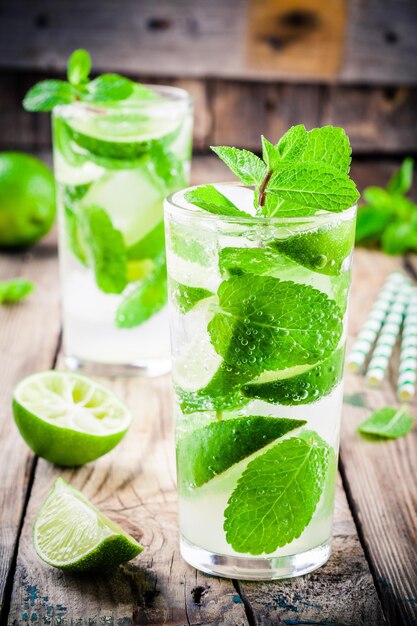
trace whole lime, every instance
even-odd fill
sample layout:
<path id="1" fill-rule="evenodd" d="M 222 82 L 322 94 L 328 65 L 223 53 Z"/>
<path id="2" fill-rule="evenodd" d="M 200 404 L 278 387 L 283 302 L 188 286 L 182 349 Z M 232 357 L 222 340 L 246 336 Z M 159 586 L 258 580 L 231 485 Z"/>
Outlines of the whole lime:
<path id="1" fill-rule="evenodd" d="M 20 152 L 2 152 L 0 156 L 0 248 L 18 248 L 32 245 L 48 232 L 54 221 L 56 211 L 54 178 L 49 168 L 43 162 L 36 158 Z"/>

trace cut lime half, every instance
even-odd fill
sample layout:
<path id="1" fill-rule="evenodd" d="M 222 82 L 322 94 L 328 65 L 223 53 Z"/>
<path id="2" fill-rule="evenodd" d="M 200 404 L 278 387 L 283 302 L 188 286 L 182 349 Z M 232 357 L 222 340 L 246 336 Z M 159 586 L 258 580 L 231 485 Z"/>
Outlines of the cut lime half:
<path id="1" fill-rule="evenodd" d="M 36 454 L 53 463 L 65 466 L 81 465 L 97 458 L 111 450 L 124 436 L 131 422 L 131 414 L 122 401 L 104 386 L 82 375 L 71 372 L 47 371 L 32 375 L 22 380 L 15 389 L 13 400 L 13 413 L 18 428 L 25 441 Z"/>
<path id="2" fill-rule="evenodd" d="M 36 519 L 33 530 L 33 542 L 37 555 L 44 561 L 54 567 L 70 571 L 95 570 L 114 567 L 137 556 L 143 549 L 135 539 L 123 531 L 121 527 L 105 516 L 86 499 L 81 492 L 67 484 L 59 477 L 53 486 Z"/>

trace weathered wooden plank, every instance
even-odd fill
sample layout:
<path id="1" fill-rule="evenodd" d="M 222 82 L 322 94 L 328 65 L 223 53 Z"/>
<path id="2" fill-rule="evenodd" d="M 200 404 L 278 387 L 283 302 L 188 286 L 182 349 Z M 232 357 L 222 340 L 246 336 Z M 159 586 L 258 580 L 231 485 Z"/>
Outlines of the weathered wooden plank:
<path id="1" fill-rule="evenodd" d="M 166 78 L 134 74 L 133 78 L 141 81 L 176 85 L 187 89 L 193 98 L 195 106 L 194 149 L 198 152 L 207 151 L 209 146 L 215 144 L 229 144 L 259 151 L 261 133 L 275 141 L 293 124 L 303 123 L 309 128 L 325 124 L 332 124 L 344 127 L 349 135 L 355 154 L 366 153 L 404 153 L 417 151 L 417 89 L 407 88 L 376 88 L 341 86 L 296 85 L 214 80 L 209 81 L 179 78 Z M 24 111 L 21 104 L 25 92 L 31 85 L 44 78 L 45 74 L 24 72 L 18 73 L 0 73 L 0 149 L 18 148 L 35 150 L 51 146 L 50 115 L 42 114 L 31 114 Z"/>
<path id="2" fill-rule="evenodd" d="M 22 275 L 36 283 L 36 292 L 26 301 L 14 306 L 0 306 L 0 372 L 1 386 L 0 403 L 1 407 L 0 434 L 1 447 L 0 480 L 0 620 L 7 600 L 4 595 L 15 551 L 20 521 L 22 515 L 33 457 L 18 433 L 13 421 L 11 409 L 11 400 L 13 388 L 20 378 L 32 372 L 52 367 L 57 346 L 59 331 L 59 320 L 57 294 L 57 277 L 56 246 L 46 239 L 43 244 L 37 246 L 27 253 L 11 255 L 0 254 L 0 280 Z"/>
<path id="3" fill-rule="evenodd" d="M 39 461 L 21 539 L 13 592 L 9 624 L 16 625 L 29 623 L 31 614 L 36 614 L 39 623 L 59 624 L 110 624 L 127 626 L 131 624 L 204 625 L 242 626 L 247 624 L 244 607 L 231 582 L 204 576 L 185 564 L 179 556 L 171 399 L 169 377 L 154 380 L 136 379 L 115 382 L 110 385 L 123 397 L 134 413 L 135 419 L 127 436 L 112 453 L 79 469 L 64 470 Z M 107 575 L 93 576 L 64 574 L 41 563 L 35 555 L 31 541 L 31 530 L 35 516 L 53 481 L 59 475 L 79 489 L 105 512 L 143 543 L 145 550 L 137 559 Z"/>
<path id="4" fill-rule="evenodd" d="M 315 572 L 303 577 L 273 584 L 240 582 L 239 587 L 244 599 L 250 606 L 255 616 L 257 626 L 269 626 L 273 624 L 330 624 L 350 626 L 381 626 L 386 623 L 382 611 L 366 558 L 360 544 L 355 526 L 339 479 L 336 495 L 334 525 L 333 553 L 326 565 Z"/>
<path id="5" fill-rule="evenodd" d="M 63 71 L 69 52 L 78 47 L 87 47 L 92 51 L 96 69 L 165 76 L 216 77 L 250 80 L 332 82 L 336 80 L 352 84 L 417 84 L 416 72 L 417 42 L 415 37 L 416 7 L 414 0 L 350 0 L 332 0 L 331 6 L 326 0 L 287 0 L 277 3 L 272 0 L 237 0 L 232 3 L 215 0 L 207 3 L 190 0 L 161 0 L 157 3 L 149 0 L 119 2 L 116 9 L 112 0 L 103 0 L 98 8 L 96 2 L 81 0 L 57 3 L 52 0 L 16 0 L 3 8 L 0 29 L 0 66 L 7 68 L 27 68 Z"/>
<path id="6" fill-rule="evenodd" d="M 367 388 L 364 377 L 346 373 L 345 398 L 348 402 L 345 406 L 341 442 L 341 465 L 345 484 L 349 491 L 350 504 L 354 507 L 355 514 L 365 548 L 370 559 L 385 614 L 391 624 L 414 624 L 417 617 L 417 555 L 415 529 L 417 510 L 415 498 L 416 454 L 416 432 L 398 440 L 379 443 L 362 439 L 355 428 L 373 411 L 384 406 L 398 406 L 395 394 L 398 361 L 394 359 L 389 368 L 387 379 L 381 388 L 376 390 Z M 350 321 L 350 342 L 355 337 L 387 275 L 402 265 L 400 257 L 388 257 L 380 253 L 361 250 L 356 250 L 355 255 Z M 411 409 L 412 414 L 416 414 L 417 404 L 414 400 Z"/>

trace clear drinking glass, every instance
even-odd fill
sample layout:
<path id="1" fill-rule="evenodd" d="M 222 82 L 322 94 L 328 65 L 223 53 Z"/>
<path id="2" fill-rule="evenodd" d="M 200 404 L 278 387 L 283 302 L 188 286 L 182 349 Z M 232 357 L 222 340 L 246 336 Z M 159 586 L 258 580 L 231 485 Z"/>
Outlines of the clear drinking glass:
<path id="1" fill-rule="evenodd" d="M 126 100 L 102 106 L 79 103 L 55 107 L 53 118 L 54 167 L 57 184 L 57 196 L 59 216 L 59 247 L 63 308 L 64 350 L 67 366 L 110 375 L 140 371 L 152 375 L 164 373 L 170 369 L 168 316 L 166 302 L 166 271 L 163 214 L 163 199 L 169 193 L 188 183 L 192 136 L 192 105 L 188 93 L 181 89 L 162 86 L 151 86 L 155 97 L 144 96 L 142 91 Z"/>
<path id="2" fill-rule="evenodd" d="M 339 213 L 320 212 L 314 216 L 289 218 L 231 217 L 211 215 L 185 202 L 184 190 L 174 193 L 165 202 L 165 218 L 175 407 L 181 553 L 188 563 L 209 574 L 246 579 L 269 579 L 302 575 L 322 565 L 330 555 L 332 522 L 342 401 L 342 384 L 351 257 L 354 240 L 356 206 Z M 216 188 L 243 210 L 253 213 L 253 189 L 236 184 L 218 184 Z"/>

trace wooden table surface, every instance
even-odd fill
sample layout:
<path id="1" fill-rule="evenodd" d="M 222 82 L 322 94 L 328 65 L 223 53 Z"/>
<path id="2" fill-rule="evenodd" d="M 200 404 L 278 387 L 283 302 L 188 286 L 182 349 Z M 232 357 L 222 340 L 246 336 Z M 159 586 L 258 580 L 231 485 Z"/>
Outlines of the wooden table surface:
<path id="1" fill-rule="evenodd" d="M 153 379 L 135 378 L 107 381 L 125 400 L 134 413 L 133 427 L 119 446 L 108 455 L 81 468 L 63 470 L 33 456 L 20 437 L 13 422 L 10 403 L 14 386 L 24 375 L 62 365 L 56 240 L 54 234 L 26 253 L 0 256 L 0 279 L 22 275 L 36 282 L 37 291 L 19 306 L 0 307 L 0 612 L 0 624 L 22 624 L 130 626 L 135 624 L 200 625 L 274 625 L 375 626 L 417 623 L 417 562 L 415 530 L 417 516 L 415 505 L 416 458 L 415 433 L 399 440 L 376 443 L 361 439 L 355 428 L 372 410 L 395 403 L 396 364 L 394 360 L 382 389 L 368 390 L 362 377 L 346 375 L 340 466 L 335 512 L 333 554 L 328 563 L 318 571 L 296 580 L 259 583 L 225 580 L 204 575 L 185 564 L 179 554 L 170 381 L 169 376 Z M 31 541 L 31 530 L 36 515 L 56 476 L 68 480 L 146 547 L 139 557 L 108 575 L 71 575 L 52 569 L 37 559 Z M 416 261 L 358 249 L 355 253 L 349 339 L 356 334 L 388 273 L 400 267 L 416 279 Z M 212 159 L 201 158 L 194 162 L 194 179 L 197 183 L 225 176 Z"/>

